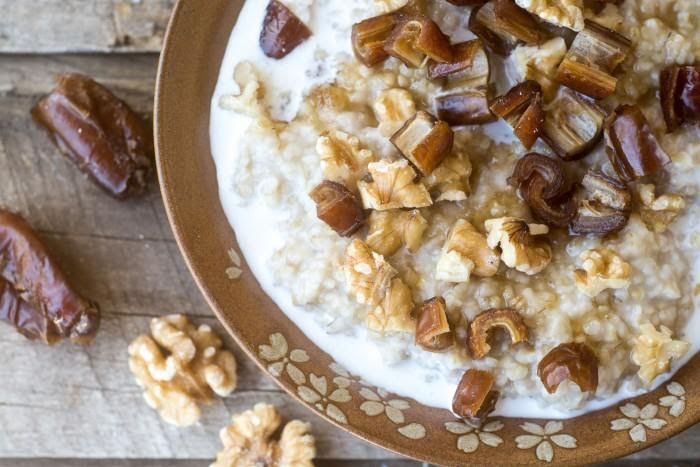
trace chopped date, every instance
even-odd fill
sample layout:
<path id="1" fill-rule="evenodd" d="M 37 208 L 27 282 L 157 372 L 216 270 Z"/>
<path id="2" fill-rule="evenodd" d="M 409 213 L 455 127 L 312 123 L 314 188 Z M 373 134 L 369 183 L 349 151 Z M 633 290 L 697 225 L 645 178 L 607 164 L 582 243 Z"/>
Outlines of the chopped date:
<path id="1" fill-rule="evenodd" d="M 270 58 L 279 59 L 283 58 L 290 53 L 299 45 L 310 37 L 312 34 L 308 27 L 288 8 L 283 4 L 277 0 L 273 0 L 268 4 L 259 40 L 260 46 L 263 52 Z"/>

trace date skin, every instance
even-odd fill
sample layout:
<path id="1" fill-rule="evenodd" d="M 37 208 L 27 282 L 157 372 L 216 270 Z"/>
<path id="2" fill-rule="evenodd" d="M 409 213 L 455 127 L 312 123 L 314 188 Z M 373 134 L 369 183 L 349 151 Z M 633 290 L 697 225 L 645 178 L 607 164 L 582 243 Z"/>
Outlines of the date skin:
<path id="1" fill-rule="evenodd" d="M 268 4 L 259 40 L 260 47 L 267 57 L 277 59 L 281 59 L 293 51 L 296 47 L 309 38 L 312 34 L 308 27 L 288 8 L 283 4 L 277 0 L 273 0 Z"/>
<path id="2" fill-rule="evenodd" d="M 56 88 L 48 95 L 42 98 L 31 112 L 36 122 L 46 129 L 58 148 L 99 186 L 114 198 L 123 199 L 144 192 L 151 172 L 154 153 L 152 133 L 149 128 L 139 116 L 106 88 L 86 76 L 78 74 L 63 74 L 58 76 Z"/>
<path id="3" fill-rule="evenodd" d="M 9 322 L 21 333 L 30 339 L 39 339 L 48 344 L 52 344 L 62 339 L 69 339 L 78 344 L 89 343 L 96 333 L 100 323 L 100 312 L 97 304 L 88 301 L 72 289 L 67 280 L 65 275 L 32 229 L 19 215 L 0 208 L 0 319 Z"/>

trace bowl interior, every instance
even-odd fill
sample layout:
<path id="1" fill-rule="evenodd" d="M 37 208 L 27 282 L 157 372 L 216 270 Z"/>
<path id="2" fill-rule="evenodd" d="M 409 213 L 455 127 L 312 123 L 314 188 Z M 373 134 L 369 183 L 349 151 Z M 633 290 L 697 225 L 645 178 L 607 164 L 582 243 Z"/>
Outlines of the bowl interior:
<path id="1" fill-rule="evenodd" d="M 619 410 L 624 403 L 585 416 L 559 422 L 502 418 L 489 419 L 480 432 L 458 421 L 447 411 L 426 407 L 412 400 L 384 393 L 379 388 L 370 388 L 335 364 L 330 357 L 306 338 L 263 291 L 245 264 L 236 264 L 229 251 L 238 251 L 235 236 L 227 221 L 219 201 L 215 169 L 209 146 L 209 122 L 210 102 L 229 35 L 243 4 L 243 0 L 180 0 L 175 9 L 166 37 L 166 44 L 162 54 L 156 93 L 155 127 L 160 183 L 170 222 L 183 255 L 196 281 L 215 313 L 245 351 L 288 392 L 327 420 L 364 439 L 407 456 L 442 465 L 483 464 L 525 465 L 552 462 L 563 465 L 597 462 L 612 459 L 650 446 L 700 421 L 700 360 L 697 356 L 672 379 L 678 386 L 664 385 L 652 393 L 637 398 L 632 402 L 638 407 L 652 406 L 644 415 L 658 410 L 653 417 L 664 421 L 659 429 L 644 428 L 644 437 L 628 429 L 612 430 L 613 426 L 637 425 L 634 409 Z M 674 397 L 685 402 L 682 412 L 675 415 L 661 401 Z M 231 280 L 231 266 L 240 266 L 244 273 L 236 280 Z M 399 408 L 386 410 L 392 404 Z"/>

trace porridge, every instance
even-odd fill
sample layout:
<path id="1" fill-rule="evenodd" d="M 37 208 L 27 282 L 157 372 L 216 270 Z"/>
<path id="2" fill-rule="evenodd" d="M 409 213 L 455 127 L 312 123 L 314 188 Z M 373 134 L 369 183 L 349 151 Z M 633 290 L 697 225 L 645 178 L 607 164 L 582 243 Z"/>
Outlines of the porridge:
<path id="1" fill-rule="evenodd" d="M 699 71 L 692 66 L 700 55 L 700 6 L 694 1 L 651 0 L 615 2 L 492 0 L 471 8 L 442 0 L 412 2 L 381 0 L 248 0 L 232 35 L 212 104 L 211 139 L 222 203 L 246 258 L 263 288 L 307 335 L 338 362 L 371 383 L 426 404 L 451 409 L 466 417 L 479 417 L 493 409 L 504 415 L 566 417 L 604 406 L 658 386 L 695 353 L 700 340 L 695 296 L 700 288 L 700 234 L 693 221 L 700 212 L 696 196 L 700 184 Z"/>

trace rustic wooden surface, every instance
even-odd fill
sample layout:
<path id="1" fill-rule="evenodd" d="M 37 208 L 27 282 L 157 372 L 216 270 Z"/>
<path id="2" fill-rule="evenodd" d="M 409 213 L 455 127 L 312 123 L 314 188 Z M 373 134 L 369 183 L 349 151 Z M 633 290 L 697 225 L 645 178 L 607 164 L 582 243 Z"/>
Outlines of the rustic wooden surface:
<path id="1" fill-rule="evenodd" d="M 151 112 L 157 55 L 166 21 L 172 0 L 0 0 L 0 204 L 21 212 L 34 225 L 85 294 L 101 303 L 104 318 L 99 336 L 91 346 L 85 348 L 62 344 L 52 349 L 25 340 L 7 326 L 0 324 L 0 467 L 129 467 L 154 466 L 190 467 L 206 465 L 219 448 L 218 432 L 232 414 L 262 400 L 276 404 L 286 418 L 299 417 L 313 422 L 322 466 L 405 467 L 415 464 L 342 433 L 311 414 L 281 392 L 229 341 L 239 360 L 239 387 L 233 395 L 206 408 L 200 426 L 181 430 L 166 425 L 145 405 L 125 363 L 127 341 L 147 329 L 150 317 L 181 311 L 222 331 L 189 276 L 170 231 L 155 181 L 145 198 L 120 204 L 102 193 L 65 161 L 30 120 L 28 111 L 40 95 L 50 90 L 55 73 L 72 70 L 87 73 L 107 85 L 144 115 Z M 640 464 L 645 465 L 696 465 L 700 455 L 700 425 L 675 438 L 614 465 Z M 68 52 L 100 52 L 79 56 Z"/>

